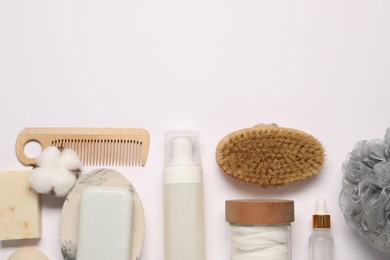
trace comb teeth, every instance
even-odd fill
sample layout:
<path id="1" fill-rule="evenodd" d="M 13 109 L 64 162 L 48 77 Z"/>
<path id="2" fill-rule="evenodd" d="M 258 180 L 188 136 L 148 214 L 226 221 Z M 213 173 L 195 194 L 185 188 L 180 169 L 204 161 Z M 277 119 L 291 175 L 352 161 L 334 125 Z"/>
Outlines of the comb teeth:
<path id="1" fill-rule="evenodd" d="M 100 166 L 104 165 L 109 166 L 142 166 L 142 152 L 143 144 L 141 141 L 131 140 L 125 140 L 99 139 L 95 140 L 91 139 L 87 140 L 81 139 L 58 139 L 51 142 L 52 147 L 53 146 L 73 149 L 78 155 L 83 164 L 87 166 Z"/>
<path id="2" fill-rule="evenodd" d="M 49 146 L 53 146 L 73 149 L 78 155 L 83 165 L 92 166 L 90 165 L 107 166 L 132 166 L 136 167 L 145 165 L 148 153 L 150 138 L 148 131 L 142 128 L 25 128 L 19 134 L 17 138 L 15 147 L 17 156 L 21 163 L 28 165 L 34 164 L 36 158 L 30 158 L 25 154 L 24 147 L 29 141 L 35 141 L 39 143 L 43 149 Z"/>

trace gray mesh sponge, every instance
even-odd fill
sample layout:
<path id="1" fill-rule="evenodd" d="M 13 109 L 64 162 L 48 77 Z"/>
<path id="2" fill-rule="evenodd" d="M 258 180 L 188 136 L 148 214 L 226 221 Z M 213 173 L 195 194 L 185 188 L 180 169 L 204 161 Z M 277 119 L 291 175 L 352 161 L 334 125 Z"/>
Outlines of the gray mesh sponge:
<path id="1" fill-rule="evenodd" d="M 384 252 L 390 253 L 390 128 L 388 128 L 383 139 L 367 140 L 357 142 L 352 151 L 348 155 L 342 166 L 343 173 L 342 184 L 342 188 L 339 199 L 339 204 L 345 218 L 346 223 L 358 231 L 361 236 L 367 239 L 371 245 Z"/>

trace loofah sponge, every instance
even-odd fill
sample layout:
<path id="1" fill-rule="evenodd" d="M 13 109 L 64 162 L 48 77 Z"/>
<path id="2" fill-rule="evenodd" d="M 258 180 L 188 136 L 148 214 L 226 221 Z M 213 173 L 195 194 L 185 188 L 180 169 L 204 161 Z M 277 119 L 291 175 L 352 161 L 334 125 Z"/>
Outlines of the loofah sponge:
<path id="1" fill-rule="evenodd" d="M 390 253 L 390 128 L 388 128 L 383 139 L 365 140 L 357 142 L 352 150 L 347 156 L 342 166 L 343 175 L 342 182 L 342 188 L 339 199 L 339 204 L 344 216 L 346 223 L 353 228 L 372 245 L 383 252 Z"/>
<path id="2" fill-rule="evenodd" d="M 217 146 L 216 153 L 216 160 L 218 165 L 224 173 L 231 177 L 244 182 L 258 184 L 264 187 L 277 187 L 289 183 L 305 179 L 317 173 L 322 167 L 324 163 L 324 150 L 322 145 L 317 139 L 306 133 L 295 129 L 278 127 L 277 125 L 258 125 L 251 128 L 239 130 L 228 135 L 221 140 Z"/>

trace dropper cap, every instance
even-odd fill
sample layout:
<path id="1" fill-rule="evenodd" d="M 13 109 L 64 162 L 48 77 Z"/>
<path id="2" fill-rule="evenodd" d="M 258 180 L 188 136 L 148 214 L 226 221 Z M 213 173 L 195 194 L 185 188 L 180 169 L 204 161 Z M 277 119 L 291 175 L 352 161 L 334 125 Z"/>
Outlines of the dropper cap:
<path id="1" fill-rule="evenodd" d="M 313 228 L 330 228 L 331 226 L 331 218 L 329 214 L 327 214 L 326 207 L 326 201 L 323 199 L 317 199 L 316 204 L 316 212 L 313 216 Z"/>

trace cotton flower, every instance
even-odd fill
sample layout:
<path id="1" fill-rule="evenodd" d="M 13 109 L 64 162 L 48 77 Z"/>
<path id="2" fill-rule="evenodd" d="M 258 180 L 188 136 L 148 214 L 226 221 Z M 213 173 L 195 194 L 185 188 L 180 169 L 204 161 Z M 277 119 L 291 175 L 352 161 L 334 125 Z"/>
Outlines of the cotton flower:
<path id="1" fill-rule="evenodd" d="M 51 182 L 53 187 L 53 191 L 56 196 L 60 197 L 64 197 L 67 195 L 74 185 L 77 179 L 75 174 L 74 174 L 65 168 L 63 167 L 59 167 L 54 171 L 52 172 L 51 177 Z"/>
<path id="2" fill-rule="evenodd" d="M 37 166 L 42 167 L 56 167 L 58 166 L 58 162 L 60 158 L 61 153 L 59 149 L 58 148 L 53 146 L 49 146 L 43 150 L 37 158 L 36 161 Z"/>
<path id="3" fill-rule="evenodd" d="M 58 162 L 59 166 L 66 168 L 64 169 L 72 170 L 76 170 L 81 168 L 81 161 L 77 154 L 74 150 L 67 148 L 69 149 L 64 149 L 61 153 L 60 157 Z"/>
<path id="4" fill-rule="evenodd" d="M 52 190 L 51 173 L 56 170 L 55 169 L 51 167 L 39 167 L 32 169 L 29 175 L 29 181 L 30 185 L 36 192 L 41 193 L 48 193 Z"/>
<path id="5" fill-rule="evenodd" d="M 29 180 L 30 185 L 36 192 L 46 194 L 53 194 L 60 197 L 63 197 L 67 195 L 74 185 L 77 179 L 81 166 L 81 162 L 77 154 L 71 149 L 59 149 L 53 146 L 46 147 L 37 158 L 34 168 L 30 171 Z"/>

